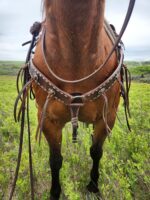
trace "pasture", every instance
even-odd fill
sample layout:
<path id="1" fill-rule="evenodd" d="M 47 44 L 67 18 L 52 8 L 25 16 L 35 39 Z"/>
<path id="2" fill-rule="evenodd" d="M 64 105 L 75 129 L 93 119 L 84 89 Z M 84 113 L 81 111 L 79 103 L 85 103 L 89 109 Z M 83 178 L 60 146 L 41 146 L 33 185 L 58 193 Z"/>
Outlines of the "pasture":
<path id="1" fill-rule="evenodd" d="M 127 129 L 125 119 L 122 102 L 120 104 L 118 115 L 119 120 L 117 119 L 112 135 L 106 140 L 104 147 L 104 152 L 100 167 L 100 173 L 99 186 L 104 200 L 150 200 L 150 160 L 149 156 L 150 134 L 150 83 L 150 67 L 149 63 L 142 64 L 134 63 L 129 63 L 129 67 L 131 70 L 133 76 L 133 80 L 130 95 L 130 104 L 132 117 L 130 120 L 132 130 L 131 134 Z M 15 80 L 15 76 L 21 62 L 0 62 L 0 199 L 7 200 L 16 165 L 19 139 L 19 124 L 14 123 L 13 114 L 13 106 L 16 95 Z M 85 188 L 86 185 L 89 181 L 89 177 L 92 161 L 89 154 L 89 150 L 91 143 L 92 126 L 86 127 L 82 124 L 80 124 L 77 144 L 73 144 L 72 141 L 71 127 L 69 123 L 63 130 L 63 138 L 62 153 L 64 158 L 60 176 L 61 176 L 62 191 L 61 200 L 92 200 L 97 199 L 96 196 L 88 194 Z M 48 162 L 49 156 L 48 146 L 43 136 L 40 147 L 35 140 L 36 122 L 37 124 L 35 103 L 31 100 L 30 104 L 32 141 L 33 161 L 35 185 L 36 197 L 37 200 L 47 200 L 49 195 L 50 181 L 50 171 Z M 23 200 L 30 200 L 30 195 L 29 173 L 28 162 L 28 150 L 27 135 L 25 131 L 23 151 L 21 166 L 14 199 Z"/>

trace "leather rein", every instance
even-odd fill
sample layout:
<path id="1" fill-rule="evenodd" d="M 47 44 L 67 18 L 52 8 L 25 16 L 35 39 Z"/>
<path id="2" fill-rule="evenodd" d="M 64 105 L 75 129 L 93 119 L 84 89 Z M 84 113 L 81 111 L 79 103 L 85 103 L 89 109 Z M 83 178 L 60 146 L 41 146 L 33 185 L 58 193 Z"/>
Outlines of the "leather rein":
<path id="1" fill-rule="evenodd" d="M 114 81 L 119 81 L 121 88 L 121 94 L 124 100 L 125 114 L 129 131 L 130 129 L 128 120 L 128 116 L 130 116 L 129 107 L 129 100 L 128 95 L 130 87 L 130 76 L 126 67 L 123 63 L 124 56 L 123 52 L 123 48 L 121 40 L 123 34 L 126 29 L 132 13 L 135 4 L 135 0 L 130 0 L 127 13 L 122 27 L 120 32 L 118 36 L 108 25 L 108 29 L 116 36 L 114 40 L 115 41 L 112 49 L 104 61 L 104 63 L 96 69 L 93 73 L 86 76 L 78 80 L 66 80 L 61 77 L 57 76 L 51 69 L 47 62 L 45 55 L 45 30 L 43 30 L 42 37 L 42 46 L 43 56 L 46 64 L 52 76 L 61 82 L 70 83 L 78 83 L 87 80 L 93 76 L 104 67 L 109 60 L 112 55 L 114 51 L 118 51 L 118 65 L 114 72 L 102 83 L 94 89 L 86 93 L 79 95 L 72 95 L 62 90 L 55 85 L 40 72 L 34 64 L 32 60 L 32 52 L 37 43 L 37 42 L 41 28 L 41 24 L 36 22 L 30 30 L 33 36 L 31 41 L 26 42 L 22 45 L 30 44 L 29 50 L 26 59 L 25 65 L 19 70 L 17 78 L 17 86 L 18 96 L 15 103 L 14 110 L 14 117 L 16 122 L 21 121 L 20 136 L 20 140 L 16 170 L 12 184 L 9 200 L 13 200 L 12 199 L 15 189 L 19 171 L 22 153 L 23 138 L 24 134 L 25 124 L 25 117 L 27 120 L 28 143 L 29 147 L 29 163 L 30 173 L 31 195 L 31 199 L 34 200 L 35 196 L 34 187 L 34 179 L 32 165 L 32 151 L 31 147 L 30 130 L 29 105 L 29 98 L 35 97 L 32 89 L 32 82 L 34 81 L 42 88 L 47 92 L 47 97 L 43 109 L 40 123 L 38 126 L 36 136 L 40 131 L 39 140 L 40 141 L 44 118 L 49 101 L 51 97 L 52 97 L 62 102 L 66 105 L 70 107 L 71 116 L 71 120 L 73 128 L 73 141 L 76 142 L 78 123 L 78 116 L 80 107 L 84 105 L 88 101 L 92 101 L 102 96 L 103 96 L 105 104 L 103 115 L 103 119 L 109 132 L 109 128 L 107 124 L 107 117 L 105 112 L 107 107 L 107 98 L 105 92 L 116 82 Z M 18 109 L 18 103 L 21 102 L 20 106 Z M 20 83 L 21 82 L 22 87 L 20 90 Z M 119 77 L 121 77 L 121 82 L 119 78 Z M 125 79 L 125 84 L 123 83 Z"/>

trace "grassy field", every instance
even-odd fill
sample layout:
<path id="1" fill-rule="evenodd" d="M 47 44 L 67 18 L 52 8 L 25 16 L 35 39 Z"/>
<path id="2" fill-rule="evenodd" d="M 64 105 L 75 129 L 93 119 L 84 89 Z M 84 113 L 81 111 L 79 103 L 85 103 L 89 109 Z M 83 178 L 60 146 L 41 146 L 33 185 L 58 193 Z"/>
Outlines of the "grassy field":
<path id="1" fill-rule="evenodd" d="M 15 76 L 17 74 L 19 67 L 23 65 L 23 62 L 19 61 L 0 61 L 0 75 L 8 75 Z"/>
<path id="2" fill-rule="evenodd" d="M 140 82 L 150 83 L 150 62 L 144 62 L 142 63 L 138 62 L 140 63 L 136 62 L 127 62 L 127 66 L 128 66 L 130 71 L 132 75 L 132 80 L 134 80 Z"/>
<path id="3" fill-rule="evenodd" d="M 111 137 L 107 139 L 104 148 L 104 154 L 100 166 L 100 172 L 99 187 L 103 196 L 103 200 L 150 200 L 150 164 L 149 152 L 150 138 L 150 101 L 150 84 L 146 83 L 150 79 L 149 63 L 144 64 L 130 63 L 129 66 L 134 77 L 139 77 L 144 73 L 145 77 L 142 84 L 140 79 L 137 80 L 141 82 L 133 82 L 132 84 L 130 96 L 132 117 L 130 120 L 132 130 L 131 134 L 127 129 L 122 104 L 121 102 L 118 115 L 122 122 L 117 121 Z M 14 69 L 10 62 L 0 63 L 0 145 L 0 199 L 7 200 L 16 164 L 19 139 L 19 124 L 14 123 L 13 114 L 13 106 L 16 95 L 15 82 L 15 75 L 18 69 L 19 63 L 13 62 Z M 89 154 L 89 150 L 91 143 L 92 126 L 87 128 L 86 128 L 81 124 L 79 128 L 78 144 L 72 144 L 71 128 L 69 123 L 63 130 L 63 140 L 62 151 L 64 159 L 63 165 L 60 176 L 61 176 L 62 192 L 61 200 L 91 200 L 98 199 L 93 195 L 88 194 L 85 188 L 86 185 L 89 181 L 89 176 L 91 165 L 91 159 Z M 32 139 L 34 174 L 36 184 L 35 188 L 37 200 L 47 200 L 49 196 L 50 182 L 50 171 L 48 161 L 48 146 L 43 136 L 40 147 L 35 141 L 36 117 L 36 110 L 33 102 L 31 102 L 30 106 L 32 130 Z M 29 173 L 28 164 L 28 151 L 27 134 L 25 134 L 24 141 L 22 161 L 14 199 L 17 200 L 30 200 L 30 195 Z"/>

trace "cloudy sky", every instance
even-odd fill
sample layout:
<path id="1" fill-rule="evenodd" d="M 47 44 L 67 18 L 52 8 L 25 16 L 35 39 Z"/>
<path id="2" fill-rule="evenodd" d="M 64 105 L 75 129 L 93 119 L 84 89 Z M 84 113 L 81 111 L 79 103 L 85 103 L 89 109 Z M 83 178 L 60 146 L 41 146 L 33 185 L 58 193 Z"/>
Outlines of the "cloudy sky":
<path id="1" fill-rule="evenodd" d="M 26 52 L 27 47 L 21 47 L 22 43 L 30 39 L 31 37 L 28 30 L 34 21 L 41 21 L 42 17 L 41 6 L 41 0 L 0 0 L 0 60 L 24 60 Z M 150 60 L 150 0 L 137 0 L 133 15 L 126 32 L 124 35 L 123 40 L 125 44 L 126 48 L 126 59 L 129 60 Z M 107 20 L 115 25 L 118 31 L 119 31 L 123 22 L 128 6 L 129 0 L 123 0 L 119 1 L 113 0 L 106 0 L 106 16 Z"/>

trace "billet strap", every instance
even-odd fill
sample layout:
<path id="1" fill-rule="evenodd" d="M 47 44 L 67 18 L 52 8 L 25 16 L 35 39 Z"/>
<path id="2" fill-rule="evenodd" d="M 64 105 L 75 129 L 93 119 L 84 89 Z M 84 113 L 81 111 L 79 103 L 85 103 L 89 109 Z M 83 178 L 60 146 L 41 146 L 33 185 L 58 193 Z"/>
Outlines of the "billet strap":
<path id="1" fill-rule="evenodd" d="M 70 107 L 71 119 L 72 127 L 73 131 L 72 138 L 73 143 L 76 143 L 77 141 L 77 136 L 78 122 L 78 117 L 80 108 L 85 104 L 79 103 L 73 103 L 68 107 Z"/>

